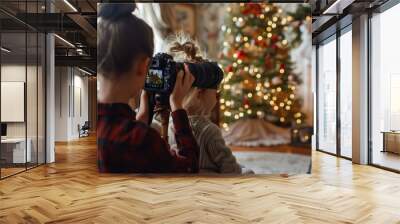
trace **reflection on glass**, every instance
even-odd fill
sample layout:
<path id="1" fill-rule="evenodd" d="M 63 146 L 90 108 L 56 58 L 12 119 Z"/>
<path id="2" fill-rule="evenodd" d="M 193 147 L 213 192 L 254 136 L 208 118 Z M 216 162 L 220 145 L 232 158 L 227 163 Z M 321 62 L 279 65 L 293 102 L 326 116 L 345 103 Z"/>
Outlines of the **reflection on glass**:
<path id="1" fill-rule="evenodd" d="M 46 58 L 45 49 L 45 35 L 39 32 L 38 39 L 38 75 L 37 80 L 38 84 L 37 88 L 38 92 L 38 120 L 38 135 L 37 137 L 38 141 L 37 146 L 38 144 L 38 157 L 37 155 L 38 164 L 42 164 L 45 163 L 45 56 Z"/>
<path id="2" fill-rule="evenodd" d="M 400 64 L 398 58 L 398 52 L 400 52 L 400 45 L 398 41 L 400 38 L 400 32 L 392 27 L 397 27 L 400 20 L 400 5 L 397 5 L 380 14 L 374 15 L 372 19 L 372 75 L 371 86 L 372 90 L 371 97 L 371 116 L 372 124 L 371 128 L 372 136 L 372 163 L 393 169 L 400 170 L 400 107 L 399 103 L 400 89 Z"/>
<path id="3" fill-rule="evenodd" d="M 0 30 L 1 34 L 1 59 L 0 63 L 1 67 L 1 104 L 0 108 L 1 112 L 1 125 L 2 129 L 1 133 L 2 137 L 0 147 L 0 177 L 3 178 L 45 162 L 45 56 L 45 35 L 37 30 L 32 30 L 27 26 L 0 12 L 0 16 L 4 21 L 8 20 L 13 22 Z M 32 13 L 44 13 L 46 0 L 38 1 L 0 1 L 0 7 L 4 7 L 12 10 L 16 10 L 21 14 L 25 12 Z"/>
<path id="4" fill-rule="evenodd" d="M 27 35 L 27 82 L 26 81 L 27 89 L 27 97 L 26 101 L 27 105 L 27 141 L 29 145 L 31 153 L 30 154 L 30 159 L 27 164 L 28 168 L 33 167 L 37 165 L 37 159 L 38 155 L 37 151 L 38 149 L 38 145 L 37 136 L 38 128 L 37 99 L 37 95 L 38 87 L 37 89 L 38 69 L 37 65 L 38 61 L 38 56 L 37 45 L 38 37 L 36 32 L 28 32 Z"/>
<path id="5" fill-rule="evenodd" d="M 340 77 L 340 110 L 341 132 L 341 155 L 350 158 L 352 157 L 352 35 L 351 30 L 341 35 L 340 40 L 340 70 L 341 68 Z"/>
<path id="6" fill-rule="evenodd" d="M 320 45 L 318 49 L 318 61 L 319 65 L 318 78 L 318 144 L 318 149 L 332 153 L 336 153 L 336 41 L 333 37 L 333 40 L 323 45 Z"/>
<path id="7" fill-rule="evenodd" d="M 26 83 L 26 36 L 25 32 L 2 33 L 1 38 L 1 43 L 2 47 L 8 49 L 8 51 L 1 50 L 1 116 L 1 124 L 5 125 L 6 133 L 2 136 L 1 145 L 1 155 L 2 177 L 8 176 L 16 173 L 25 170 L 26 162 L 30 162 L 31 158 L 31 152 L 30 141 L 26 141 L 25 99 Z"/>

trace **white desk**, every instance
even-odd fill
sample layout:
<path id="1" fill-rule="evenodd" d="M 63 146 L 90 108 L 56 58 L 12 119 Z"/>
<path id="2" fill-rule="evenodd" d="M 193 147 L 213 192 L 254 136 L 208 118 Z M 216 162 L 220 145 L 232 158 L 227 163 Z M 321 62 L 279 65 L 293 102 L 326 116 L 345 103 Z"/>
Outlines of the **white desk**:
<path id="1" fill-rule="evenodd" d="M 1 141 L 1 153 L 2 159 L 5 159 L 7 163 L 20 163 L 31 162 L 31 148 L 32 142 L 30 138 L 26 138 L 28 143 L 25 152 L 25 138 L 2 138 Z M 12 161 L 11 159 L 12 156 Z"/>

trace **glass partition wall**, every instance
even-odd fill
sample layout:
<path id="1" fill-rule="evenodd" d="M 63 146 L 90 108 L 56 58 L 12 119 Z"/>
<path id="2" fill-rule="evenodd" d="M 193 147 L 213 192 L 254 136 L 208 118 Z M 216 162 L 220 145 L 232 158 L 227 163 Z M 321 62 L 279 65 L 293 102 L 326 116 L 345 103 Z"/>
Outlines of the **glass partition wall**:
<path id="1" fill-rule="evenodd" d="M 2 48 L 1 65 L 1 123 L 2 127 L 1 150 L 1 156 L 2 162 L 1 171 L 2 177 L 11 175 L 22 171 L 26 169 L 26 162 L 30 162 L 31 151 L 25 149 L 30 147 L 30 143 L 27 144 L 27 132 L 25 104 L 26 86 L 26 60 L 27 56 L 26 51 L 26 32 L 3 33 L 1 35 L 1 44 Z"/>
<path id="2" fill-rule="evenodd" d="M 369 57 L 368 61 L 369 71 L 368 111 L 369 117 L 368 126 L 369 140 L 369 164 L 394 171 L 400 172 L 400 99 L 400 64 L 397 56 L 400 51 L 400 32 L 394 28 L 400 20 L 400 4 L 395 1 L 389 1 L 374 10 L 369 17 L 369 30 L 368 34 L 369 44 Z M 352 158 L 352 44 L 352 29 L 350 25 L 336 33 L 336 37 L 332 37 L 318 44 L 316 53 L 317 59 L 317 114 L 317 149 L 349 159 Z"/>
<path id="3" fill-rule="evenodd" d="M 336 154 L 337 143 L 336 114 L 336 80 L 337 76 L 336 71 L 336 36 L 332 36 L 320 44 L 318 48 L 318 83 L 318 135 L 318 149 L 324 151 L 331 153 Z"/>
<path id="4" fill-rule="evenodd" d="M 400 51 L 400 34 L 396 28 L 400 19 L 400 3 L 385 11 L 373 15 L 371 19 L 371 66 L 370 89 L 370 138 L 371 142 L 370 155 L 370 163 L 382 167 L 400 171 L 400 71 L 400 65 L 398 55 Z"/>
<path id="5" fill-rule="evenodd" d="M 348 158 L 352 158 L 352 38 L 351 25 L 341 31 L 340 42 L 340 55 L 339 59 L 340 69 L 340 92 L 339 90 L 340 97 L 339 101 L 340 101 L 340 155 Z"/>
<path id="6" fill-rule="evenodd" d="M 332 36 L 323 41 L 318 44 L 316 53 L 317 73 L 317 130 L 317 150 L 340 156 L 349 159 L 352 157 L 352 69 L 352 43 L 351 24 Z"/>
<path id="7" fill-rule="evenodd" d="M 0 109 L 1 133 L 0 156 L 0 177 L 1 179 L 37 166 L 41 164 L 45 163 L 45 53 L 45 35 L 39 31 L 17 20 L 13 14 L 0 10 L 0 43 L 1 51 L 0 64 L 1 100 Z M 29 2 L 21 0 L 18 4 L 18 8 L 23 11 L 33 13 L 39 10 L 39 1 Z M 7 3 L 2 2 L 0 7 Z"/>

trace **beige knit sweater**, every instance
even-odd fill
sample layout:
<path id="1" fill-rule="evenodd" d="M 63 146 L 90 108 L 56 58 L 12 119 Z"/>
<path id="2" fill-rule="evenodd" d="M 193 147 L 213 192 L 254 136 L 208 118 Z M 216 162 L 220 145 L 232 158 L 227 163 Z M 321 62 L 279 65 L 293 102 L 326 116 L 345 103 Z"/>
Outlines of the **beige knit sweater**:
<path id="1" fill-rule="evenodd" d="M 226 146 L 220 130 L 218 126 L 213 123 L 208 119 L 202 116 L 189 116 L 189 120 L 192 127 L 193 133 L 200 148 L 200 158 L 199 160 L 200 172 L 208 172 L 229 173 L 240 174 L 242 170 L 241 166 L 237 162 L 235 157 L 232 153 L 229 147 Z M 172 122 L 170 122 L 169 131 L 169 142 L 172 148 L 177 148 L 174 133 Z"/>

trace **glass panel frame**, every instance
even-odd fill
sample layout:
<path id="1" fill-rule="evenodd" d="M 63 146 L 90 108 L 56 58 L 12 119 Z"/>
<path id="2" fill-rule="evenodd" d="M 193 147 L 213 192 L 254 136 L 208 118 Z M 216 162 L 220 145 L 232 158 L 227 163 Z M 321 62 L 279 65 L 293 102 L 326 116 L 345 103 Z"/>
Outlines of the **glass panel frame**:
<path id="1" fill-rule="evenodd" d="M 4 46 L 8 51 L 2 50 L 1 65 L 1 83 L 0 87 L 2 95 L 7 93 L 4 91 L 16 90 L 9 94 L 13 94 L 17 100 L 16 104 L 23 101 L 23 115 L 15 116 L 11 119 L 1 118 L 1 122 L 6 125 L 7 133 L 1 141 L 2 161 L 2 178 L 16 174 L 26 170 L 30 155 L 29 144 L 27 140 L 26 92 L 27 90 L 27 32 L 25 29 L 23 32 L 2 32 L 1 37 L 1 44 L 4 50 Z M 6 108 L 4 103 L 0 108 L 1 112 L 7 113 L 11 113 L 10 109 Z M 3 99 L 8 96 L 2 96 Z M 22 83 L 23 88 L 20 87 Z M 8 89 L 4 89 L 8 86 Z"/>
<path id="2" fill-rule="evenodd" d="M 400 143 L 400 119 L 396 119 L 399 113 L 397 104 L 393 105 L 393 96 L 396 98 L 400 93 L 400 83 L 395 82 L 400 79 L 400 67 L 397 61 L 397 53 L 400 49 L 400 45 L 397 42 L 400 36 L 396 29 L 393 29 L 400 17 L 400 4 L 395 4 L 389 1 L 387 4 L 383 5 L 378 9 L 376 14 L 372 14 L 369 19 L 370 27 L 369 34 L 370 40 L 369 49 L 370 60 L 369 75 L 369 143 L 369 164 L 396 172 L 400 172 L 400 150 L 396 151 L 399 147 Z M 391 131 L 397 129 L 397 134 Z"/>
<path id="3" fill-rule="evenodd" d="M 0 46 L 5 48 L 5 42 L 8 42 L 10 46 L 10 52 L 1 49 L 0 60 L 0 81 L 24 81 L 24 98 L 23 125 L 19 122 L 7 122 L 11 128 L 7 127 L 9 136 L 5 137 L 0 144 L 0 180 L 46 163 L 46 34 L 17 20 L 10 14 L 0 12 L 3 17 L 15 22 L 12 27 L 8 27 L 4 29 L 0 29 Z M 13 165 L 15 158 L 14 148 L 8 150 L 9 146 L 4 146 L 10 138 L 16 139 L 17 135 L 24 140 L 22 144 L 24 148 L 22 157 L 16 159 L 23 159 L 20 170 L 6 170 L 2 167 L 6 165 L 1 159 L 5 156 L 4 149 L 14 153 L 7 155 L 7 161 L 10 160 Z M 43 7 L 47 1 L 42 0 L 29 1 L 29 9 L 27 6 L 28 1 L 21 1 L 17 2 L 19 8 L 24 12 L 32 13 L 45 12 L 46 8 Z M 1 2 L 0 6 L 7 6 L 5 2 Z M 8 4 L 15 4 L 8 0 Z M 0 103 L 0 111 L 3 109 Z M 0 90 L 2 89 L 0 84 Z"/>
<path id="4" fill-rule="evenodd" d="M 352 27 L 353 26 L 349 25 L 341 31 L 341 34 L 339 38 L 340 45 L 339 55 L 340 69 L 339 94 L 340 127 L 339 125 L 340 139 L 340 151 L 339 155 L 346 158 L 351 159 L 352 157 Z"/>
<path id="5" fill-rule="evenodd" d="M 336 54 L 337 50 L 336 35 L 333 35 L 318 46 L 317 51 L 318 56 L 317 59 L 318 69 L 317 73 L 318 77 L 317 79 L 318 91 L 317 96 L 318 118 L 317 127 L 318 131 L 317 142 L 317 149 L 332 154 L 336 154 L 337 150 L 337 127 L 336 119 L 337 121 L 336 104 L 336 85 L 337 75 Z"/>
<path id="6" fill-rule="evenodd" d="M 352 26 L 351 21 L 347 21 L 343 22 L 349 24 L 334 32 L 334 34 L 324 40 L 320 41 L 316 46 L 316 96 L 317 100 L 315 108 L 316 110 L 316 150 L 342 158 L 352 160 L 352 136 L 352 125 L 352 71 Z M 331 44 L 327 54 L 325 51 L 325 58 L 329 58 L 328 63 L 331 75 L 329 80 L 331 96 L 328 100 L 323 98 L 327 88 L 324 83 L 324 77 L 320 75 L 324 73 L 324 64 L 320 62 L 324 60 L 324 46 Z M 320 103 L 329 102 L 325 109 L 329 106 L 331 112 L 329 116 L 323 112 L 324 108 Z M 326 124 L 330 124 L 330 130 L 325 130 L 320 127 Z M 330 142 L 323 142 L 324 135 L 329 137 Z M 329 122 L 326 121 L 327 116 L 329 117 Z M 347 111 L 343 112 L 345 108 Z M 321 50 L 321 45 L 323 49 Z"/>

